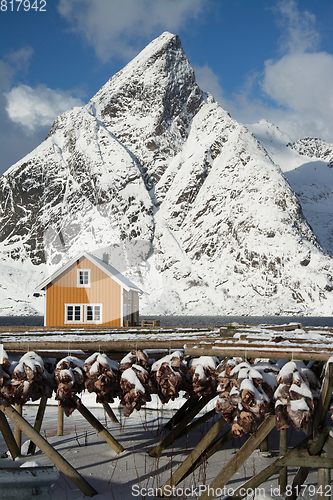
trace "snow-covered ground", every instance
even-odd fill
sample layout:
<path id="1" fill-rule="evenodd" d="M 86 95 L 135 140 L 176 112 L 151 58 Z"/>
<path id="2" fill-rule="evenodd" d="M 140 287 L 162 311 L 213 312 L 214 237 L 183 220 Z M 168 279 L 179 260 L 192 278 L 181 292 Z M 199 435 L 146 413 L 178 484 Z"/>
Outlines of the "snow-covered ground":
<path id="1" fill-rule="evenodd" d="M 160 458 L 152 458 L 146 452 L 160 442 L 163 432 L 163 426 L 171 417 L 175 410 L 170 408 L 160 411 L 148 408 L 135 412 L 128 418 L 123 417 L 121 409 L 113 407 L 120 424 L 111 423 L 101 406 L 96 405 L 91 396 L 84 396 L 83 401 L 126 450 L 118 456 L 110 447 L 83 418 L 77 411 L 65 420 L 63 437 L 56 436 L 57 409 L 53 406 L 47 408 L 42 433 L 55 448 L 89 483 L 98 493 L 95 500 L 128 500 L 132 498 L 159 498 L 156 489 L 164 484 L 178 467 L 196 444 L 202 439 L 218 416 L 204 424 L 163 452 Z M 199 495 L 199 490 L 210 484 L 215 477 L 234 455 L 245 440 L 235 439 L 200 467 L 175 489 L 175 498 L 196 499 Z M 257 449 L 228 483 L 221 499 L 275 460 L 278 455 L 278 434 L 274 429 L 269 436 L 269 453 L 262 453 Z M 51 500 L 76 500 L 88 498 L 60 472 L 59 480 L 51 487 Z M 34 456 L 23 456 L 14 462 L 9 459 L 0 459 L 0 467 L 27 465 L 30 462 L 44 466 L 53 463 L 38 450 Z M 278 478 L 275 474 L 261 486 L 262 490 L 257 492 L 256 500 L 289 498 L 278 494 Z M 301 499 L 308 500 L 316 497 L 310 493 L 316 490 L 317 473 L 312 471 L 307 480 L 308 487 Z M 289 429 L 289 447 L 304 439 L 304 433 Z M 30 422 L 34 422 L 37 406 L 27 405 L 24 409 L 24 415 Z M 290 468 L 288 474 L 289 484 L 296 472 L 296 468 Z M 4 443 L 0 441 L 0 453 L 6 449 Z M 182 401 L 176 401 L 171 406 L 178 407 Z M 24 453 L 29 442 L 25 442 L 22 448 Z"/>

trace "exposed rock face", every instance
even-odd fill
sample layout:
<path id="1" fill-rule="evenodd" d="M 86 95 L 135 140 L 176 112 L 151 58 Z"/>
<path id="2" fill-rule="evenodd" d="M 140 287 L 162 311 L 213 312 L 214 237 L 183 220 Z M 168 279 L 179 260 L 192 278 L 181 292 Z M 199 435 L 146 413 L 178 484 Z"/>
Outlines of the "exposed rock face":
<path id="1" fill-rule="evenodd" d="M 110 262 L 145 291 L 141 308 L 145 313 L 204 314 L 242 314 L 265 315 L 293 313 L 327 315 L 332 314 L 332 261 L 322 249 L 305 218 L 299 201 L 280 169 L 250 132 L 230 117 L 211 96 L 202 92 L 195 82 L 195 77 L 177 36 L 165 33 L 150 44 L 127 66 L 108 81 L 85 107 L 72 109 L 58 117 L 44 142 L 4 174 L 0 181 L 0 209 L 1 225 L 0 246 L 7 289 L 2 294 L 6 314 L 20 311 L 19 306 L 8 302 L 8 297 L 17 297 L 32 304 L 21 284 L 9 279 L 7 275 L 22 271 L 29 265 L 29 281 L 25 286 L 31 292 L 42 276 L 84 249 L 100 255 L 107 250 L 110 254 Z M 36 279 L 31 281 L 31 262 L 34 266 Z"/>

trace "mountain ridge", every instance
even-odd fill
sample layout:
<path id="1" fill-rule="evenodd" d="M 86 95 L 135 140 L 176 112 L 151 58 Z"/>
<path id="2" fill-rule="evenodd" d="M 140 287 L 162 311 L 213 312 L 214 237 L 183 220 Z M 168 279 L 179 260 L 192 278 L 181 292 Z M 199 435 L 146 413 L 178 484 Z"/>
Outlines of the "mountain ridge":
<path id="1" fill-rule="evenodd" d="M 67 111 L 56 119 L 45 141 L 32 152 L 9 169 L 0 179 L 0 217 L 2 225 L 0 244 L 4 282 L 0 290 L 4 314 L 16 314 L 22 311 L 42 311 L 42 300 L 33 297 L 33 287 L 57 267 L 84 249 L 100 257 L 107 250 L 113 266 L 144 290 L 141 309 L 144 314 L 240 314 L 271 315 L 277 314 L 332 315 L 333 261 L 322 248 L 303 213 L 301 204 L 277 161 L 286 147 L 276 141 L 280 156 L 270 148 L 262 127 L 255 130 L 238 123 L 208 94 L 200 89 L 177 35 L 165 33 L 150 44 L 131 62 L 107 82 L 85 106 Z M 26 290 L 21 289 L 25 270 Z M 259 142 L 255 133 L 264 135 Z M 302 158 L 295 150 L 292 155 Z M 19 274 L 20 284 L 14 281 Z"/>

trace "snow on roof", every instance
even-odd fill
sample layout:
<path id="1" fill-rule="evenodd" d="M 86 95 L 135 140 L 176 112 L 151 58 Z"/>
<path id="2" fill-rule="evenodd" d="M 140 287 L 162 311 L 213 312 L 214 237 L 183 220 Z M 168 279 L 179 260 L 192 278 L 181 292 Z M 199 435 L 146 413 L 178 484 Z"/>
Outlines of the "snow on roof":
<path id="1" fill-rule="evenodd" d="M 127 291 L 133 290 L 143 294 L 142 290 L 135 285 L 112 266 L 106 263 L 97 257 L 85 251 L 84 251 L 61 267 L 54 273 L 42 282 L 37 288 L 39 290 L 43 289 L 51 282 L 57 278 L 76 262 L 78 260 L 84 257 L 97 266 L 101 270 L 115 281 L 122 287 Z"/>

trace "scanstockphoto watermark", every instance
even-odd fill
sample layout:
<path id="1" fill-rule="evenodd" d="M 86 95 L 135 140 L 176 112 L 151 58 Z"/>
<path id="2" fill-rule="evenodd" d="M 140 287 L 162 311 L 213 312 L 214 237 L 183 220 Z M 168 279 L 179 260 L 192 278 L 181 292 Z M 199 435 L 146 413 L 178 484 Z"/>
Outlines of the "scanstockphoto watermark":
<path id="1" fill-rule="evenodd" d="M 139 485 L 132 485 L 132 496 L 140 498 L 160 498 L 164 497 L 168 498 L 180 498 L 184 499 L 189 498 L 198 498 L 205 492 L 210 496 L 215 498 L 219 497 L 232 496 L 235 494 L 236 490 L 232 488 L 225 486 L 222 488 L 213 488 L 207 485 L 181 487 L 169 485 L 155 488 L 151 487 L 143 487 Z M 261 496 L 261 498 L 265 498 L 266 492 L 264 488 L 259 487 L 254 489 L 250 488 L 242 488 L 236 492 L 243 497 L 249 496 L 256 497 Z M 268 493 L 266 497 L 271 498 Z"/>

